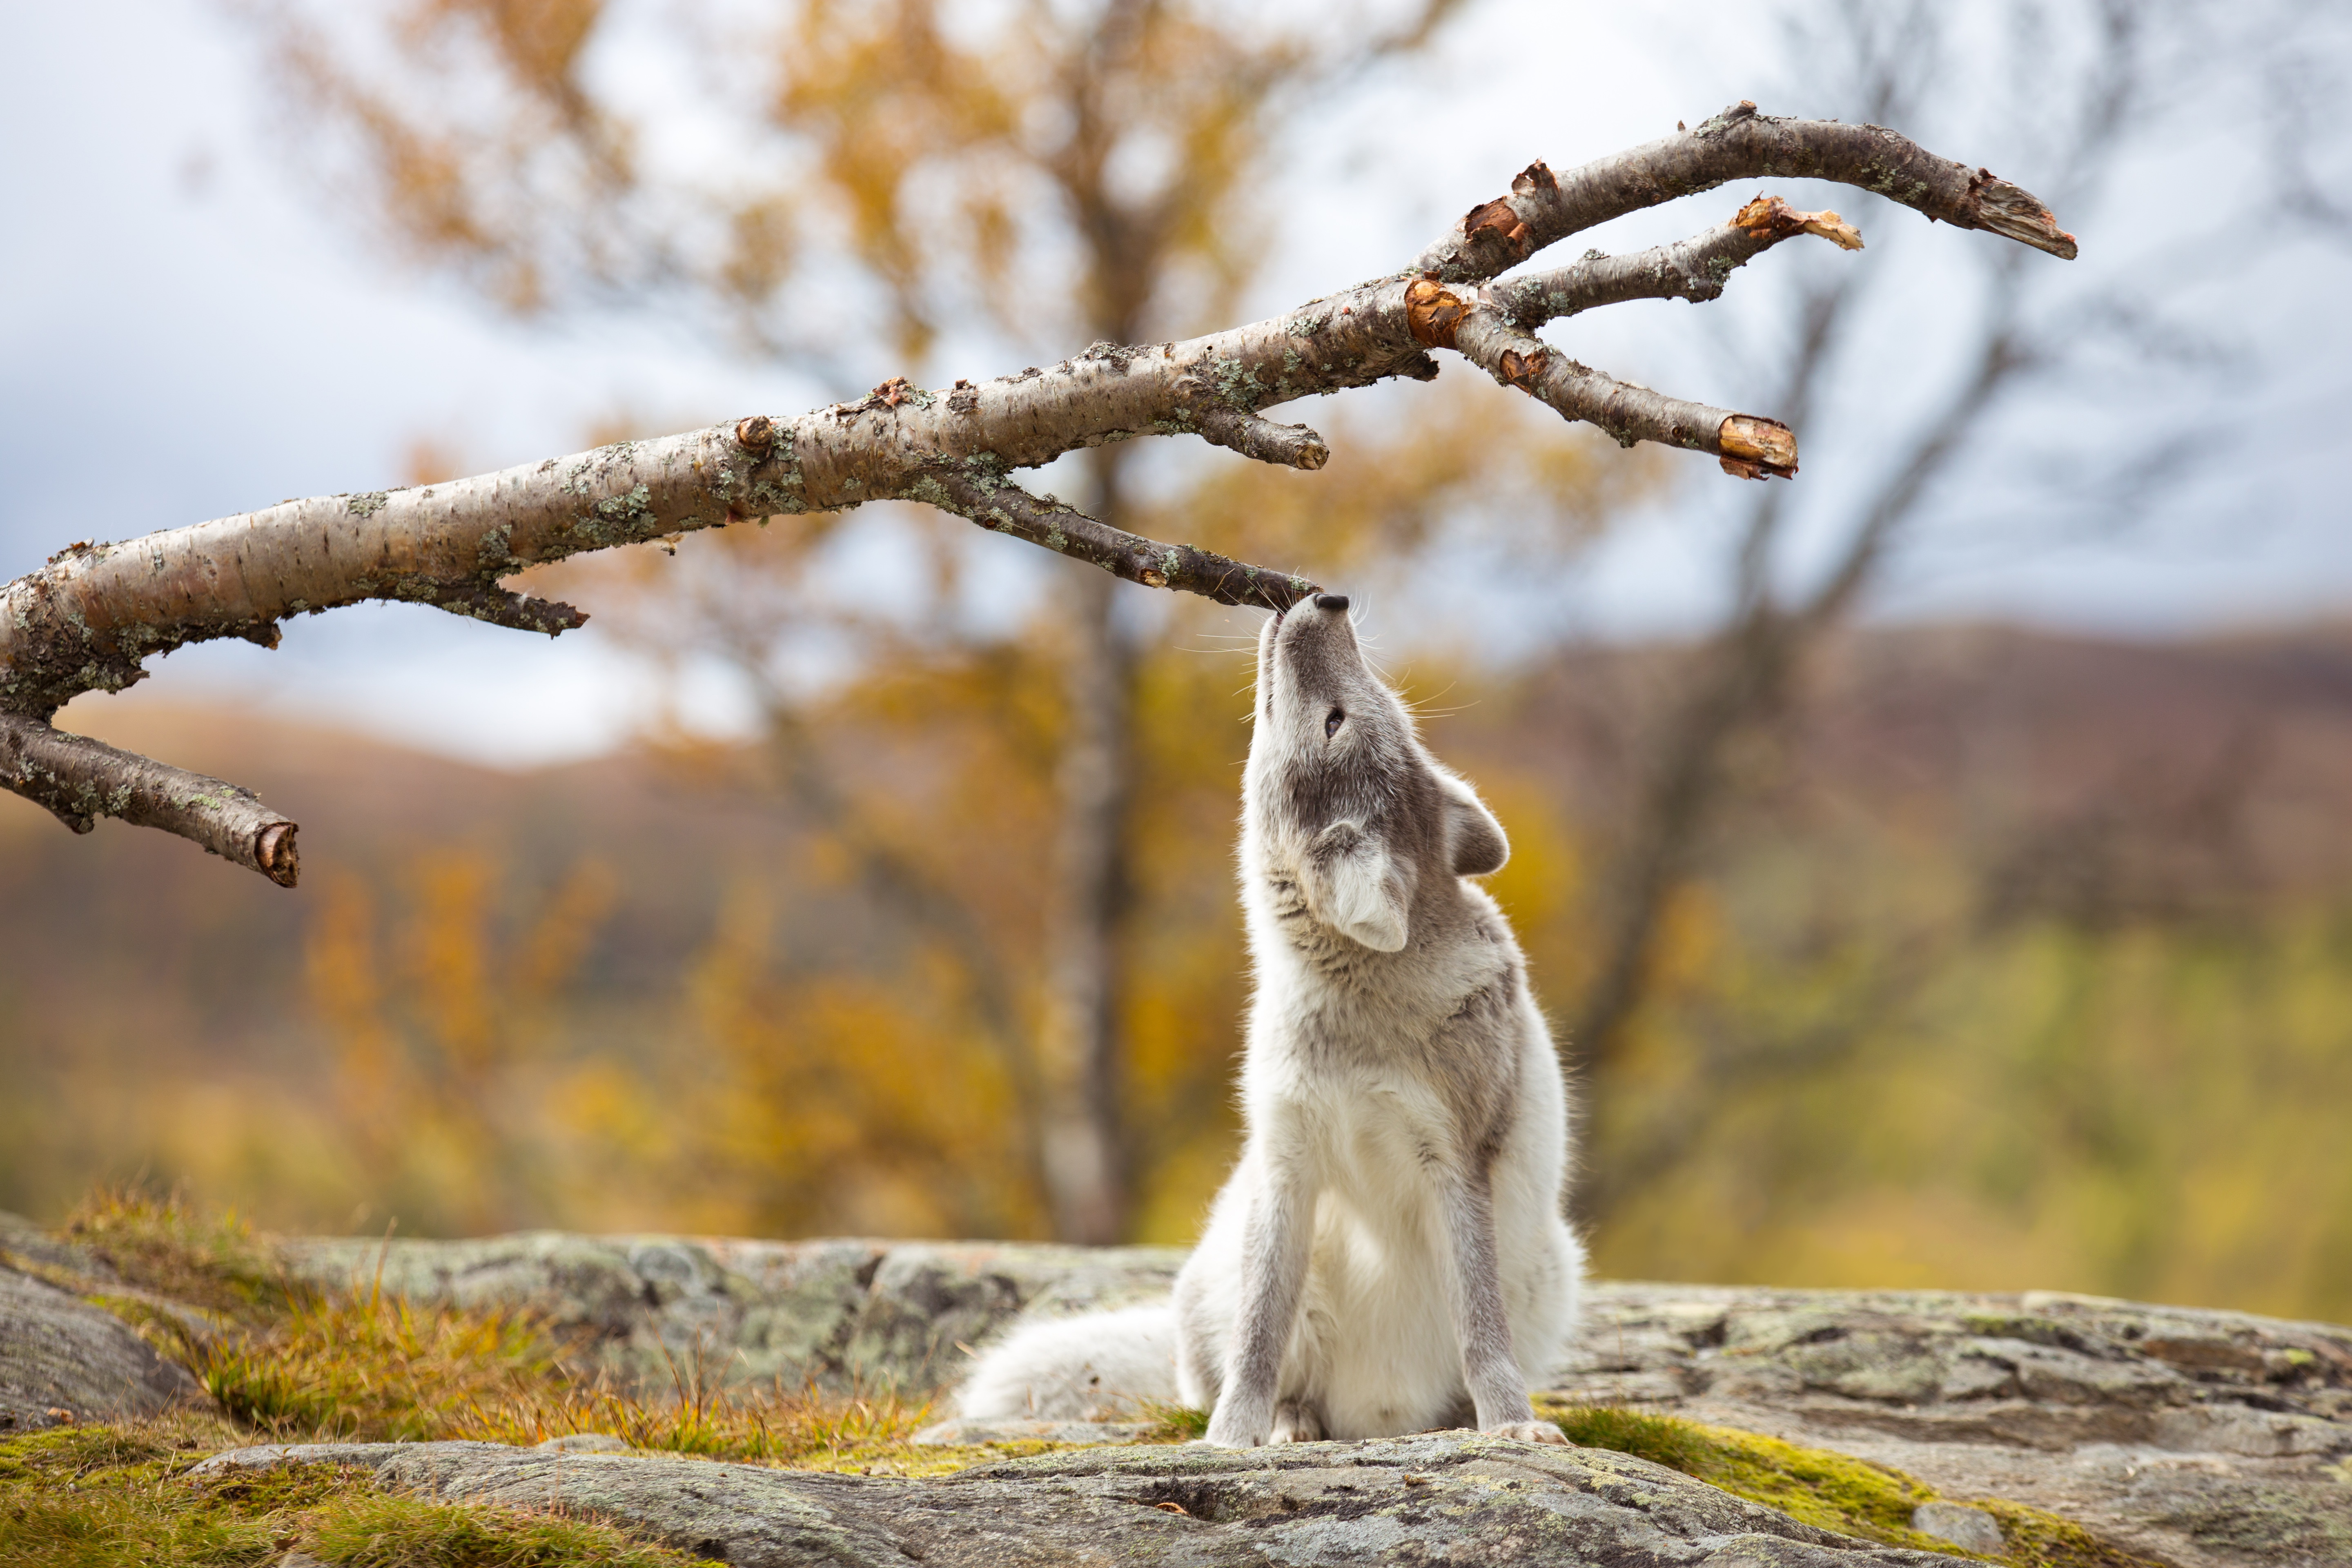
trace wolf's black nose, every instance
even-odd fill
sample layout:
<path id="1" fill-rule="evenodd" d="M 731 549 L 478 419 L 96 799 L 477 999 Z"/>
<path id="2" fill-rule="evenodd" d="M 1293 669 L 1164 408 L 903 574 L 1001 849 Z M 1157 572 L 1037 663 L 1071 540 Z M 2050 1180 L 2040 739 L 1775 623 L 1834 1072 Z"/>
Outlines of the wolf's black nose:
<path id="1" fill-rule="evenodd" d="M 1330 611 L 1346 611 L 1349 606 L 1349 597 L 1344 595 L 1318 594 L 1313 599 L 1315 608 Z"/>

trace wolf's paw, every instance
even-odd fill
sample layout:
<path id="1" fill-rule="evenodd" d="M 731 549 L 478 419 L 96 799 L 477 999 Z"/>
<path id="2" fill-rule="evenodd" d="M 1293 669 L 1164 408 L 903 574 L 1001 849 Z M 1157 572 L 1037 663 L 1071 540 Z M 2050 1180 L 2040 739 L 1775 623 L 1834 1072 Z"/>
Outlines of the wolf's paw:
<path id="1" fill-rule="evenodd" d="M 1271 1435 L 1269 1418 L 1262 1415 L 1254 1421 L 1245 1417 L 1226 1420 L 1220 1411 L 1211 1421 L 1203 1440 L 1211 1447 L 1232 1448 L 1247 1448 L 1265 1446 Z"/>
<path id="2" fill-rule="evenodd" d="M 1272 1428 L 1268 1440 L 1271 1444 L 1319 1441 L 1325 1435 L 1319 1413 L 1313 1406 L 1303 1402 L 1290 1401 L 1277 1405 Z"/>
<path id="3" fill-rule="evenodd" d="M 1563 1432 L 1556 1424 L 1546 1421 L 1530 1421 L 1500 1425 L 1484 1429 L 1484 1435 L 1498 1436 L 1525 1442 L 1566 1446 L 1568 1441 Z"/>

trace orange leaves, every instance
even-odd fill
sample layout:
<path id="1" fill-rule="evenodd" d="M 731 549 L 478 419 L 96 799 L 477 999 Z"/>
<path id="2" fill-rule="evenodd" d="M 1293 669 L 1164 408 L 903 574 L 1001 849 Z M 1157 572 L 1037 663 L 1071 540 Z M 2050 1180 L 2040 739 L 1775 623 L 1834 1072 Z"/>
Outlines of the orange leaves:
<path id="1" fill-rule="evenodd" d="M 435 36 L 457 26 L 470 28 L 488 43 L 510 79 L 535 95 L 557 102 L 575 98 L 581 90 L 575 74 L 583 51 L 603 15 L 603 0 L 421 0 L 404 20 L 401 33 L 415 47 L 429 47 Z"/>
<path id="2" fill-rule="evenodd" d="M 766 300 L 789 277 L 799 258 L 799 221 L 795 203 L 780 193 L 752 196 L 726 214 L 730 244 L 716 278 L 720 289 L 740 306 L 755 306 Z"/>
<path id="3" fill-rule="evenodd" d="M 816 176 L 784 188 L 807 216 L 833 216 L 854 261 L 884 287 L 891 304 L 894 347 L 910 359 L 926 353 L 933 333 L 935 268 L 952 258 L 979 263 L 983 284 L 1003 279 L 1019 246 L 1009 214 L 1023 209 L 1017 139 L 1024 92 L 1005 79 L 1019 72 L 1020 56 L 964 45 L 949 35 L 938 0 L 893 0 L 853 6 L 817 0 L 800 8 L 772 37 L 772 85 L 761 112 L 769 126 L 803 142 Z"/>
<path id="4" fill-rule="evenodd" d="M 311 1003 L 336 1051 L 342 1147 L 374 1201 L 399 1203 L 408 1222 L 425 1227 L 494 1228 L 522 1217 L 510 1170 L 518 1072 L 540 1068 L 560 1024 L 564 993 L 616 900 L 618 886 L 611 870 L 591 858 L 515 921 L 499 864 L 479 852 L 446 851 L 422 856 L 406 868 L 404 906 L 387 930 L 380 913 L 390 901 L 350 876 L 331 884 L 307 941 Z"/>
<path id="5" fill-rule="evenodd" d="M 314 28 L 296 7 L 267 7 L 257 14 L 278 77 L 306 119 L 341 134 L 307 139 L 311 147 L 356 149 L 357 168 L 322 164 L 321 187 L 368 227 L 389 233 L 425 261 L 456 268 L 500 308 L 527 314 L 557 300 L 561 285 L 583 272 L 608 285 L 645 270 L 649 257 L 615 241 L 615 209 L 638 190 L 634 128 L 594 99 L 577 74 L 603 14 L 601 0 L 380 0 L 373 8 L 350 8 L 357 30 Z"/>

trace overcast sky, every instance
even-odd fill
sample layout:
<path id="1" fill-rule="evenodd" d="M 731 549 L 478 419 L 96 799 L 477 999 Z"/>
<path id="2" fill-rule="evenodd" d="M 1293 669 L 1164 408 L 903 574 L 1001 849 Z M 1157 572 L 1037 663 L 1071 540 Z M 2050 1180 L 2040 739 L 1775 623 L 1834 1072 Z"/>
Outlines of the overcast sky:
<path id="1" fill-rule="evenodd" d="M 0 575 L 21 574 L 71 540 L 132 536 L 302 495 L 397 484 L 411 446 L 429 441 L 480 470 L 577 448 L 591 426 L 619 412 L 674 414 L 678 426 L 821 400 L 815 383 L 644 321 L 522 326 L 372 249 L 341 213 L 315 213 L 245 39 L 219 8 L 192 0 L 131 0 L 110 6 L 12 5 L 0 26 Z M 2221 431 L 2221 457 L 2147 499 L 2136 526 L 2012 503 L 2013 489 L 1955 507 L 1881 595 L 1879 615 L 1998 616 L 2152 636 L 2352 610 L 2352 555 L 2339 469 L 2352 352 L 2345 246 L 2278 230 L 2220 244 L 2196 223 L 2254 185 L 2252 91 L 2231 98 L 2244 121 L 2174 129 L 2111 212 L 2154 211 L 2187 186 L 2198 196 L 2158 224 L 2084 225 L 2083 268 L 2140 266 L 2231 357 L 2149 394 L 2148 422 Z M 1757 90 L 1738 40 L 1691 38 L 1664 7 L 1491 4 L 1436 61 L 1335 106 L 1291 166 L 1317 216 L 1259 282 L 1252 304 L 1265 310 L 1389 268 L 1537 154 L 1560 166 L 1652 137 Z M 591 627 L 551 643 L 411 606 L 364 606 L 289 624 L 280 651 L 217 643 L 172 655 L 141 695 L 268 704 L 497 762 L 583 755 L 622 741 L 649 709 L 651 679 Z M 1657 516 L 1624 531 L 1556 594 L 1558 631 L 1622 637 L 1687 629 L 1709 608 L 1706 552 L 1720 538 L 1727 484 L 1702 458 Z M 1573 338 L 1578 355 L 1690 396 L 1736 404 L 1736 386 L 1709 384 L 1722 337 L 1768 331 L 1774 290 L 1742 281 L 1712 312 L 1749 311 L 1708 338 L 1680 304 L 1636 307 Z M 1847 210 L 1870 209 L 1871 264 L 1899 254 L 1916 274 L 1888 307 L 1885 365 L 1908 366 L 1904 311 L 1964 284 L 1965 247 L 1997 241 L 1918 224 L 1884 246 L 1885 205 L 1848 195 Z M 2142 370 L 2049 394 L 2019 414 L 2021 436 L 2095 447 L 2119 440 Z M 1833 503 L 1841 476 L 1866 473 L 1877 405 L 1896 416 L 1909 372 L 1855 393 L 1832 441 L 1807 444 L 1804 484 Z M 1614 226 L 1598 241 L 1613 250 L 1721 221 L 1722 193 Z M 1536 59 L 1552 50 L 1540 91 L 1496 92 L 1495 62 Z M 1933 381 L 1936 350 L 1922 339 L 1916 378 Z M 1833 114 L 1837 105 L 1771 100 L 1765 107 Z"/>

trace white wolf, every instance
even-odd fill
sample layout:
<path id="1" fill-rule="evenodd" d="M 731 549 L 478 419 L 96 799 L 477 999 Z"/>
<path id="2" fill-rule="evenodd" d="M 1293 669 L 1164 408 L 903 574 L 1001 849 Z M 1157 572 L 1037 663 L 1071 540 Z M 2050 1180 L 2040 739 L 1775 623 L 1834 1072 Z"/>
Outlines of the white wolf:
<path id="1" fill-rule="evenodd" d="M 1391 1436 L 1459 1425 L 1529 1440 L 1561 1441 L 1558 1428 L 1535 1419 L 1528 1390 L 1557 1364 L 1578 1312 L 1583 1251 L 1562 1215 L 1569 1126 L 1559 1066 L 1509 926 L 1487 894 L 1462 879 L 1496 871 L 1508 853 L 1502 831 L 1472 790 L 1423 749 L 1404 706 L 1365 666 L 1341 596 L 1324 595 L 1269 620 L 1259 640 L 1255 725 L 1244 788 L 1243 892 L 1256 984 L 1241 1084 L 1247 1142 L 1168 1305 L 1030 1324 L 983 1354 L 959 1398 L 965 1418 L 1101 1418 L 1169 1397 L 1211 1413 L 1208 1441 L 1227 1446 Z"/>

